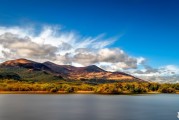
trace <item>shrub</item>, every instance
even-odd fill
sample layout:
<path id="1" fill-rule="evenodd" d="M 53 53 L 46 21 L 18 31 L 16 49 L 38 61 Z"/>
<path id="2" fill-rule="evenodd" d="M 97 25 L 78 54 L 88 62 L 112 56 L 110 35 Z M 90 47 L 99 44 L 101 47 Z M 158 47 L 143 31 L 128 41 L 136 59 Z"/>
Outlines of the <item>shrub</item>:
<path id="1" fill-rule="evenodd" d="M 51 93 L 55 93 L 59 91 L 58 90 L 57 88 L 51 88 L 50 91 Z"/>
<path id="2" fill-rule="evenodd" d="M 176 93 L 176 90 L 174 88 L 168 87 L 169 88 L 165 87 L 163 89 L 162 87 L 159 91 L 162 93 Z"/>

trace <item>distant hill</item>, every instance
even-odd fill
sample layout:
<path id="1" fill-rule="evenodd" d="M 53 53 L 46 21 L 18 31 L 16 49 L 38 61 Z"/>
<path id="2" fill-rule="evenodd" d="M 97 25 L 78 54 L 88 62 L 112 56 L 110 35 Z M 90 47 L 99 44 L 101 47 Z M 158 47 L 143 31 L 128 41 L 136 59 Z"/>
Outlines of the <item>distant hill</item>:
<path id="1" fill-rule="evenodd" d="M 112 72 L 106 71 L 94 65 L 92 65 L 85 67 L 76 67 L 69 65 L 59 65 L 48 61 L 43 63 L 41 63 L 25 59 L 21 58 L 22 59 L 11 60 L 4 62 L 0 64 L 0 72 L 6 72 L 12 73 L 12 72 L 20 76 L 20 78 L 27 80 L 47 81 L 54 80 L 59 80 L 63 79 L 65 80 L 69 80 L 74 81 L 72 80 L 91 81 L 100 82 L 119 81 L 129 82 L 130 81 L 144 82 L 144 80 L 142 80 L 131 75 L 121 72 Z"/>

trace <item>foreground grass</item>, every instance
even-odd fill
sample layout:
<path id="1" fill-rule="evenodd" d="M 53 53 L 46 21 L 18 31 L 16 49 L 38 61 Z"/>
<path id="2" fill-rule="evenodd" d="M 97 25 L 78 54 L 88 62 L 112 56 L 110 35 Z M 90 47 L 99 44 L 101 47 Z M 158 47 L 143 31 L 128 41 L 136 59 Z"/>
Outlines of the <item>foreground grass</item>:
<path id="1" fill-rule="evenodd" d="M 95 93 L 100 94 L 136 94 L 149 93 L 153 94 L 160 93 L 179 93 L 179 84 L 169 84 L 149 83 L 143 83 L 131 82 L 127 83 L 125 82 L 121 83 L 121 82 L 116 83 L 100 84 L 90 84 L 79 82 L 67 82 L 63 81 L 57 82 L 33 82 L 21 81 L 9 80 L 5 79 L 7 80 L 0 80 L 0 93 L 8 94 L 13 93 L 20 93 L 25 94 L 23 93 L 32 94 L 47 94 L 56 93 L 61 94 L 72 93 L 87 94 L 91 94 Z"/>

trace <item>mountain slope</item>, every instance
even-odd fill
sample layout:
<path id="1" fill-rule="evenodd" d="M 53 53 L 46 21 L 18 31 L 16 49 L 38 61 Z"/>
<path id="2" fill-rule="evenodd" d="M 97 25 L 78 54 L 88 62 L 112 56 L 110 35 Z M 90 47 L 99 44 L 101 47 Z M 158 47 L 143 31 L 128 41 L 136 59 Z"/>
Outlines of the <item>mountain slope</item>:
<path id="1" fill-rule="evenodd" d="M 89 66 L 85 67 L 76 67 L 69 65 L 58 65 L 54 63 L 50 62 L 39 63 L 37 62 L 25 59 L 16 59 L 18 60 L 13 60 L 7 61 L 1 64 L 0 65 L 0 71 L 5 70 L 5 68 L 7 73 L 8 69 L 10 72 L 14 72 L 20 75 L 21 76 L 25 76 L 22 78 L 26 79 L 25 75 L 26 76 L 29 78 L 33 80 L 33 78 L 37 76 L 36 75 L 40 74 L 43 76 L 47 76 L 48 74 L 48 77 L 43 77 L 43 79 L 49 79 L 55 77 L 56 80 L 56 78 L 63 79 L 61 78 L 68 80 L 80 80 L 84 81 L 86 80 L 91 81 L 95 81 L 99 82 L 101 81 L 105 82 L 110 81 L 133 81 L 142 82 L 144 81 L 128 74 L 121 72 L 109 72 L 102 69 L 94 65 Z M 39 73 L 31 77 L 27 75 L 25 74 L 31 74 L 34 73 Z M 17 72 L 17 71 L 21 71 L 22 72 Z"/>
<path id="2" fill-rule="evenodd" d="M 41 63 L 36 62 L 29 60 L 21 58 L 22 59 L 10 60 L 5 62 L 1 64 L 0 63 L 0 67 L 20 67 L 30 69 L 37 70 L 41 70 L 50 71 L 52 70 L 45 65 Z"/>

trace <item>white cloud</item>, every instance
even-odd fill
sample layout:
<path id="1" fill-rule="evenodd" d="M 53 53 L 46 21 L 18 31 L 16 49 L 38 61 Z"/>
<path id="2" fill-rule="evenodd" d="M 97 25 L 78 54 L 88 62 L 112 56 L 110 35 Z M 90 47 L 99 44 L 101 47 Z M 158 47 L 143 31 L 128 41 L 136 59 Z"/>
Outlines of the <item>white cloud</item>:
<path id="1" fill-rule="evenodd" d="M 145 64 L 146 60 L 147 59 L 143 57 L 139 57 L 138 59 L 137 57 L 137 63 L 138 65 L 143 64 Z"/>
<path id="2" fill-rule="evenodd" d="M 145 64 L 144 69 L 140 70 L 136 70 L 129 72 L 132 74 L 143 79 L 152 81 L 161 82 L 179 82 L 179 67 L 174 65 L 168 65 L 157 68 L 153 68 L 149 66 L 146 66 Z"/>
<path id="3" fill-rule="evenodd" d="M 2 49 L 1 52 L 5 58 L 15 58 L 24 57 L 34 59 L 42 57 L 41 58 L 41 59 L 48 58 L 54 58 L 56 56 L 55 53 L 58 50 L 57 47 L 48 44 L 44 44 L 43 46 L 34 42 L 28 37 L 21 37 L 18 35 L 10 33 L 5 33 L 1 35 L 0 36 L 0 40 L 2 48 L 6 48 L 7 50 Z"/>

